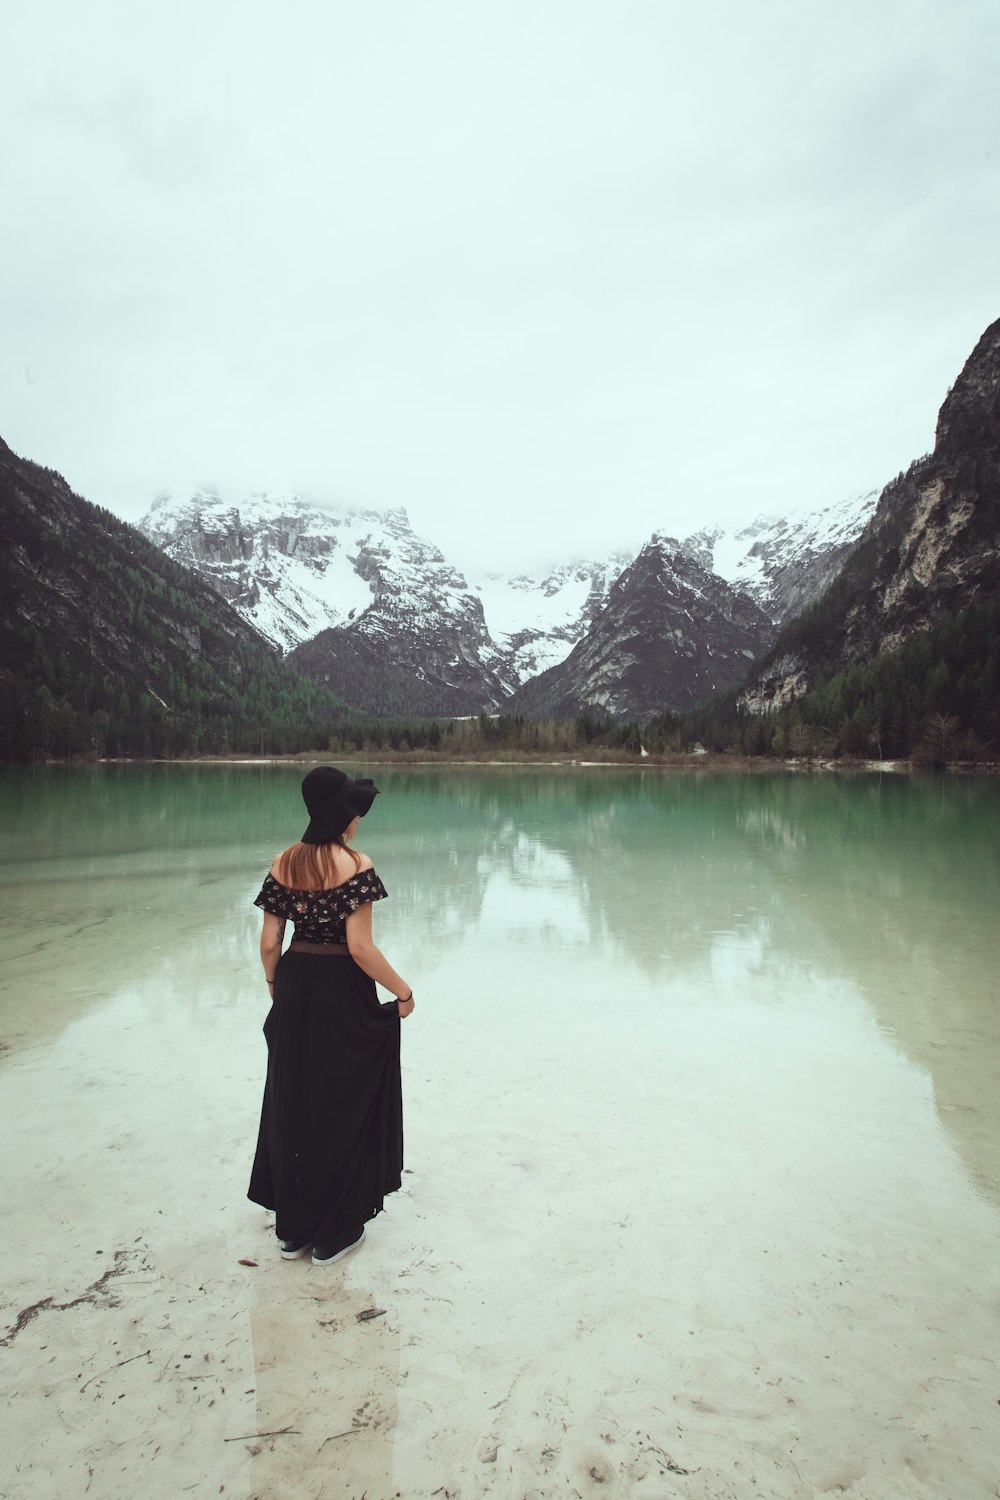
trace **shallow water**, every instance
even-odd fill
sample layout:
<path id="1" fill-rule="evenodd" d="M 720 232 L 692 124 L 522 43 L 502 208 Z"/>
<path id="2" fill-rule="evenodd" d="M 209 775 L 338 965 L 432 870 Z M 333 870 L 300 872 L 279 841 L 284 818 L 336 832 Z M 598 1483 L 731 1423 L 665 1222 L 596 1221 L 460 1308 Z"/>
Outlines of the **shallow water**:
<path id="1" fill-rule="evenodd" d="M 683 1006 L 686 1025 L 728 1050 L 734 1009 L 748 1022 L 783 1020 L 797 1035 L 812 1028 L 819 1052 L 836 1040 L 891 1069 L 901 1055 L 932 1084 L 935 1106 L 923 1126 L 948 1133 L 976 1190 L 999 1202 L 1000 1124 L 997 912 L 1000 908 L 1000 785 L 991 780 L 673 775 L 658 772 L 508 768 L 376 769 L 384 794 L 362 832 L 393 899 L 377 913 L 383 943 L 432 1005 L 440 975 L 460 994 L 471 1021 L 478 1003 L 558 1007 L 566 1023 L 628 1016 L 630 1006 L 655 1001 L 663 1023 Z M 249 903 L 274 852 L 300 833 L 299 771 L 276 767 L 159 767 L 7 773 L 0 780 L 0 875 L 5 901 L 2 1037 L 8 1048 L 39 1039 L 108 1002 L 117 989 L 169 972 L 173 1000 L 192 1008 L 240 1002 L 257 981 L 253 958 L 259 916 Z M 763 1077 L 774 1064 L 770 1039 L 753 1067 Z"/>
<path id="2" fill-rule="evenodd" d="M 636 1361 L 617 1345 L 642 1266 L 670 1266 L 675 1303 L 647 1308 L 647 1316 L 720 1333 L 723 1365 L 773 1329 L 789 1370 L 840 1350 L 843 1410 L 796 1418 L 814 1462 L 804 1478 L 782 1479 L 786 1414 L 774 1412 L 772 1494 L 794 1496 L 838 1473 L 838 1433 L 897 1420 L 906 1361 L 970 1369 L 996 1333 L 976 1267 L 995 1261 L 1000 1210 L 1000 1007 L 997 995 L 1000 784 L 990 779 L 680 774 L 612 768 L 367 768 L 384 792 L 361 829 L 392 899 L 376 908 L 377 940 L 417 993 L 417 1014 L 404 1028 L 409 1183 L 378 1233 L 394 1267 L 396 1317 L 371 1328 L 358 1391 L 381 1415 L 357 1428 L 348 1470 L 293 1455 L 304 1493 L 433 1492 L 427 1445 L 448 1449 L 439 1414 L 442 1392 L 474 1406 L 450 1435 L 461 1493 L 557 1493 L 547 1483 L 629 1487 L 645 1478 L 625 1451 L 628 1402 L 608 1414 L 607 1371 Z M 263 1063 L 255 891 L 274 853 L 302 832 L 297 768 L 248 766 L 154 766 L 7 771 L 0 780 L 0 875 L 6 916 L 0 958 L 0 1017 L 12 1199 L 28 1217 L 27 1239 L 52 1225 L 88 1259 L 140 1241 L 135 1297 L 189 1264 L 188 1227 L 231 1267 L 233 1225 L 257 1224 L 244 1200 Z M 258 1405 L 243 1431 L 271 1431 L 289 1400 L 303 1405 L 303 1362 L 330 1292 L 311 1279 L 291 1303 L 249 1288 L 244 1383 Z M 523 1421 L 566 1431 L 567 1372 L 545 1367 L 554 1341 L 573 1345 L 573 1417 L 607 1429 L 580 1437 L 578 1454 L 491 1433 L 491 1369 L 521 1366 L 538 1340 Z M 229 1494 L 293 1491 L 279 1442 L 226 1473 Z M 441 1341 L 419 1357 L 431 1281 L 405 1317 L 416 1243 L 440 1287 Z M 903 1454 L 881 1490 L 855 1474 L 858 1495 L 935 1495 L 936 1473 Z M 449 1271 L 444 1237 L 461 1266 L 489 1259 L 489 1288 Z M 741 1493 L 739 1479 L 703 1463 L 705 1494 Z M 374 1271 L 361 1271 L 357 1299 L 390 1296 Z M 794 1331 L 811 1298 L 821 1306 L 799 1348 Z M 950 1495 L 979 1494 L 976 1468 L 965 1490 L 950 1458 Z M 596 1247 L 609 1274 L 595 1291 L 586 1252 Z M 11 1317 L 38 1288 L 25 1265 Z M 858 1327 L 880 1326 L 883 1353 L 861 1346 Z M 310 1375 L 314 1391 L 330 1379 L 329 1348 Z M 915 1327 L 913 1312 L 933 1300 L 935 1319 Z M 876 1385 L 851 1407 L 863 1368 Z M 933 1341 L 944 1322 L 954 1343 L 943 1355 Z"/>

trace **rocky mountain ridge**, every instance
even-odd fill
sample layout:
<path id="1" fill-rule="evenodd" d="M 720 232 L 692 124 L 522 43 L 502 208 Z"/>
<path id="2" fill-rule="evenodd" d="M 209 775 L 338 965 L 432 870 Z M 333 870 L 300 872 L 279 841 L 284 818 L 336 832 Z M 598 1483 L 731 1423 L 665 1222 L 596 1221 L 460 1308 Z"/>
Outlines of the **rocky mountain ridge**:
<path id="1" fill-rule="evenodd" d="M 619 555 L 600 563 L 574 562 L 542 577 L 488 575 L 475 587 L 447 562 L 439 548 L 414 532 L 404 508 L 383 512 L 317 507 L 295 494 L 252 495 L 237 505 L 202 491 L 190 497 L 159 496 L 140 524 L 142 531 L 171 557 L 199 570 L 237 610 L 306 672 L 355 694 L 355 706 L 374 712 L 467 713 L 501 705 L 522 681 L 566 654 L 588 625 L 628 558 Z"/>
<path id="2" fill-rule="evenodd" d="M 743 681 L 753 660 L 772 643 L 775 627 L 754 601 L 701 564 L 678 540 L 656 533 L 620 576 L 588 631 L 563 662 L 525 684 L 511 699 L 508 711 L 536 717 L 564 717 L 593 712 L 645 719 L 667 708 L 676 712 Z"/>
<path id="3" fill-rule="evenodd" d="M 632 559 L 628 553 L 616 553 L 601 562 L 579 560 L 553 567 L 543 576 L 487 574 L 471 585 L 482 600 L 488 628 L 502 653 L 508 657 L 513 674 L 521 684 L 560 662 L 583 636 L 606 601 L 611 587 Z"/>
<path id="4" fill-rule="evenodd" d="M 915 632 L 934 627 L 977 600 L 995 598 L 1000 587 L 1000 323 L 999 319 L 984 332 L 939 411 L 934 450 L 885 487 L 869 523 L 826 594 L 783 630 L 773 649 L 750 680 L 740 702 L 753 713 L 779 708 L 802 694 L 820 677 L 830 677 L 885 650 L 893 650 Z"/>
<path id="5" fill-rule="evenodd" d="M 481 601 L 436 547 L 413 532 L 406 511 L 322 510 L 297 495 L 254 495 L 237 505 L 204 493 L 189 500 L 160 496 L 141 523 L 142 530 L 171 556 L 198 568 L 264 635 L 287 651 L 292 664 L 340 694 L 352 692 L 354 707 L 375 713 L 460 714 L 502 701 L 517 683 L 486 629 Z"/>
<path id="6" fill-rule="evenodd" d="M 730 622 L 731 638 L 723 640 L 718 600 L 739 594 L 773 623 L 822 589 L 864 523 L 869 497 L 812 515 L 760 519 L 735 532 L 709 527 L 683 541 L 654 535 L 650 545 L 678 561 L 654 569 L 664 590 L 661 610 L 650 605 L 650 561 L 618 553 L 600 562 L 573 561 L 541 575 L 486 575 L 471 584 L 434 545 L 414 533 L 404 509 L 383 512 L 320 508 L 293 494 L 253 495 L 237 505 L 205 491 L 192 496 L 160 496 L 140 524 L 144 533 L 171 557 L 200 571 L 246 619 L 289 655 L 289 661 L 356 707 L 378 714 L 463 714 L 561 702 L 553 681 L 567 684 L 566 713 L 573 702 L 633 715 L 666 684 L 671 690 L 655 707 L 689 702 L 696 657 L 706 692 L 734 679 L 722 662 L 744 660 L 746 650 L 768 645 L 773 635 L 758 620 Z M 602 619 L 582 678 L 564 675 L 521 697 L 521 690 L 565 662 Z M 616 656 L 629 656 L 628 691 L 611 691 L 614 619 L 630 633 Z M 639 588 L 642 601 L 604 617 L 613 587 Z M 640 617 L 653 632 L 659 616 L 670 621 L 670 641 L 636 634 Z M 705 639 L 698 640 L 699 599 L 705 601 Z M 676 664 L 676 684 L 663 675 L 668 660 Z M 683 622 L 676 612 L 681 595 L 687 597 Z"/>
<path id="7" fill-rule="evenodd" d="M 13 760 L 54 753 L 176 754 L 209 749 L 313 748 L 348 721 L 345 702 L 379 715 L 453 716 L 487 710 L 561 717 L 593 712 L 640 719 L 682 709 L 739 683 L 752 658 L 758 659 L 738 704 L 755 712 L 783 706 L 824 677 L 795 724 L 783 715 L 778 728 L 832 736 L 852 753 L 875 733 L 889 743 L 912 744 L 951 713 L 983 746 L 996 742 L 996 601 L 1000 594 L 1000 319 L 981 338 L 940 409 L 934 451 L 886 486 L 872 512 L 870 495 L 819 514 L 758 521 L 731 534 L 710 526 L 682 540 L 657 532 L 633 561 L 565 565 L 540 578 L 488 578 L 474 586 L 410 526 L 405 511 L 319 513 L 296 496 L 261 496 L 236 507 L 209 493 L 157 502 L 147 518 L 148 536 L 74 494 L 60 475 L 17 457 L 0 441 L 0 502 L 7 546 L 0 555 L 1 752 Z M 253 621 L 261 621 L 287 654 L 265 641 Z M 719 711 L 740 713 L 734 696 Z"/>
<path id="8" fill-rule="evenodd" d="M 823 593 L 842 567 L 874 511 L 879 492 L 872 491 L 851 499 L 814 510 L 802 509 L 778 517 L 763 515 L 738 530 L 710 526 L 687 537 L 681 545 L 703 565 L 727 581 L 736 591 L 748 594 L 778 627 L 795 616 Z"/>

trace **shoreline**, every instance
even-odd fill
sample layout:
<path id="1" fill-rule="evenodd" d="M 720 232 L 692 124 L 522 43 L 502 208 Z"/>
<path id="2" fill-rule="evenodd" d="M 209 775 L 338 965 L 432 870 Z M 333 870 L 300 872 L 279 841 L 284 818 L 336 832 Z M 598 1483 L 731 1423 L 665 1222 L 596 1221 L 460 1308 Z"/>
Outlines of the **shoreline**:
<path id="1" fill-rule="evenodd" d="M 906 758 L 891 760 L 863 759 L 747 757 L 710 752 L 658 755 L 615 754 L 586 758 L 565 755 L 513 754 L 506 756 L 459 756 L 376 750 L 324 752 L 316 751 L 266 755 L 212 755 L 181 757 L 51 757 L 42 761 L 17 764 L 49 766 L 182 765 L 324 765 L 332 758 L 344 764 L 380 764 L 418 768 L 440 766 L 519 767 L 582 769 L 607 767 L 680 771 L 708 771 L 745 774 L 788 773 L 856 774 L 995 775 L 1000 771 L 1000 761 L 968 762 L 949 761 L 943 768 L 926 767 Z"/>

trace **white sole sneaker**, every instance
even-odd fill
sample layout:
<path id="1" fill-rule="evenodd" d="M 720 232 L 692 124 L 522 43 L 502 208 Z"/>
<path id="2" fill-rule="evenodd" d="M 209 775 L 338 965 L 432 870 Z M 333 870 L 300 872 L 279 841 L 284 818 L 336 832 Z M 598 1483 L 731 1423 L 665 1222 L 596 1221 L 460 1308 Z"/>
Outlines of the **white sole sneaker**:
<path id="1" fill-rule="evenodd" d="M 280 1254 L 283 1259 L 292 1260 L 300 1258 L 308 1254 L 312 1247 L 310 1242 L 295 1246 L 286 1242 L 280 1248 Z"/>
<path id="2" fill-rule="evenodd" d="M 366 1232 L 363 1226 L 360 1235 L 355 1241 L 329 1256 L 322 1257 L 317 1254 L 318 1246 L 313 1250 L 312 1260 L 313 1265 L 330 1265 L 343 1258 L 356 1249 L 363 1243 L 366 1237 Z"/>

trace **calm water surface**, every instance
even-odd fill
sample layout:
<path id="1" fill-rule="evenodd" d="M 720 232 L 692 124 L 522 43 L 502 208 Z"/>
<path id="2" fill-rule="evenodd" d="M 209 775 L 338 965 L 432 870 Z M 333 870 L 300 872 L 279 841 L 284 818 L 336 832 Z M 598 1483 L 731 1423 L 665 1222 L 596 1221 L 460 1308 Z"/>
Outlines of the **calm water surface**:
<path id="1" fill-rule="evenodd" d="M 663 1033 L 685 1009 L 684 1030 L 724 1060 L 747 1028 L 768 1019 L 753 1069 L 766 1078 L 785 1039 L 813 1036 L 817 1068 L 826 1049 L 846 1049 L 848 1091 L 852 1050 L 865 1071 L 905 1061 L 933 1087 L 922 1129 L 945 1131 L 976 1189 L 999 1203 L 1000 1121 L 997 911 L 1000 907 L 1000 783 L 986 779 L 678 775 L 600 769 L 462 768 L 404 770 L 374 767 L 383 793 L 362 832 L 393 899 L 377 912 L 382 944 L 421 992 L 424 1008 L 457 994 L 471 1027 L 479 1010 L 499 1005 L 556 1010 L 568 1025 L 638 1016 Z M 241 1001 L 257 981 L 253 958 L 259 917 L 250 902 L 274 852 L 302 832 L 297 768 L 159 766 L 7 772 L 0 781 L 0 880 L 4 882 L 3 1039 L 10 1049 L 58 1033 L 124 987 L 152 978 L 197 1021 L 204 1009 Z"/>
<path id="2" fill-rule="evenodd" d="M 391 1481 L 418 1496 L 441 1482 L 420 1467 L 445 1439 L 432 1425 L 444 1398 L 482 1404 L 453 1442 L 474 1454 L 498 1401 L 498 1370 L 521 1382 L 526 1431 L 561 1391 L 583 1424 L 592 1397 L 594 1434 L 633 1430 L 633 1388 L 722 1379 L 728 1359 L 735 1391 L 758 1369 L 777 1495 L 801 1493 L 782 1468 L 791 1449 L 815 1456 L 814 1485 L 848 1483 L 823 1455 L 857 1450 L 863 1428 L 882 1475 L 871 1495 L 923 1495 L 913 1465 L 926 1460 L 927 1391 L 954 1392 L 954 1409 L 934 1448 L 943 1475 L 972 1460 L 964 1444 L 964 1391 L 932 1382 L 991 1368 L 983 1330 L 996 1327 L 981 1271 L 995 1262 L 1000 1220 L 1000 1007 L 997 996 L 1000 781 L 985 779 L 681 774 L 608 768 L 358 768 L 383 789 L 361 830 L 391 898 L 376 908 L 376 939 L 417 992 L 417 1014 L 403 1027 L 408 1157 L 417 1189 L 379 1225 L 379 1254 L 353 1275 L 375 1278 L 362 1295 L 394 1311 L 368 1341 L 372 1370 L 347 1355 L 341 1379 L 407 1393 L 351 1451 L 373 1496 Z M 236 766 L 52 768 L 0 777 L 0 878 L 4 886 L 0 993 L 9 1201 L 34 1216 L 12 1239 L 31 1246 L 57 1217 L 61 1265 L 95 1253 L 96 1224 L 125 1245 L 141 1236 L 173 1303 L 215 1254 L 224 1283 L 251 1212 L 244 1200 L 263 1070 L 256 892 L 273 855 L 304 830 L 299 768 Z M 257 1416 L 227 1415 L 229 1430 L 269 1430 L 301 1415 L 300 1371 L 319 1315 L 280 1266 L 254 1285 L 250 1366 L 231 1387 L 257 1403 Z M 721 1345 L 678 1373 L 678 1342 L 716 1329 Z M 32 1253 L 23 1266 L 15 1309 L 44 1295 Z M 800 1404 L 822 1389 L 815 1413 L 783 1404 L 796 1370 Z M 555 1360 L 558 1347 L 574 1348 L 575 1393 Z M 234 1344 L 233 1312 L 224 1312 L 215 1348 Z M 316 1388 L 329 1385 L 330 1351 L 317 1355 Z M 406 1303 L 419 1264 L 428 1301 Z M 948 1494 L 980 1494 L 981 1469 Z M 443 1343 L 413 1354 L 428 1337 L 430 1308 Z M 661 1349 L 645 1336 L 677 1320 Z M 661 1263 L 673 1272 L 665 1286 L 647 1273 Z M 608 1415 L 612 1374 L 623 1404 Z M 39 1380 L 53 1377 L 39 1344 Z M 191 1448 L 192 1483 L 206 1471 Z"/>

